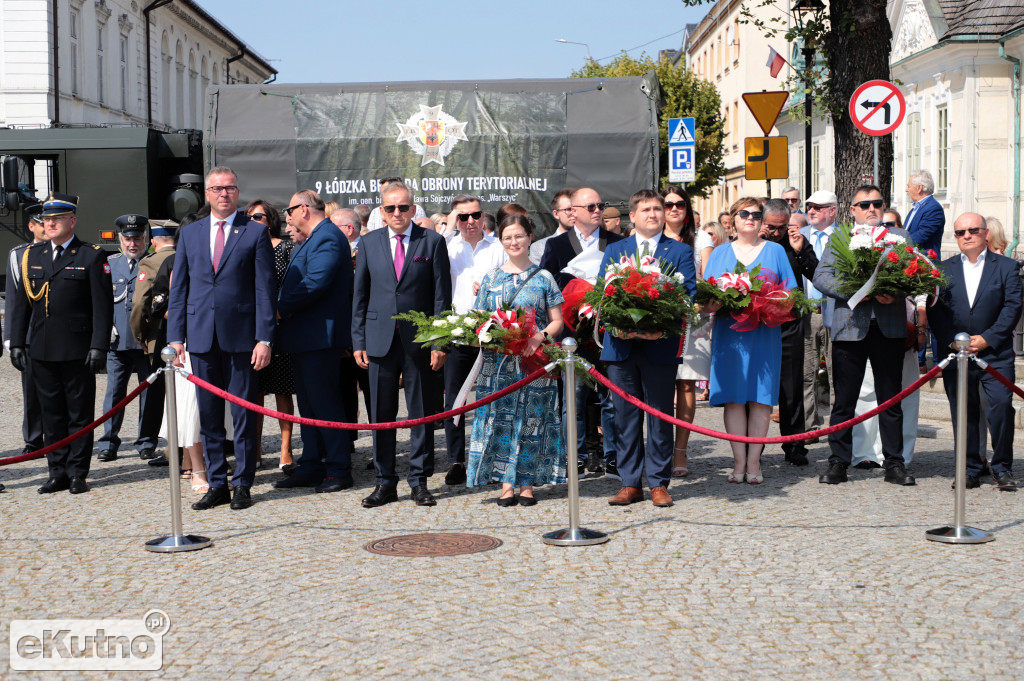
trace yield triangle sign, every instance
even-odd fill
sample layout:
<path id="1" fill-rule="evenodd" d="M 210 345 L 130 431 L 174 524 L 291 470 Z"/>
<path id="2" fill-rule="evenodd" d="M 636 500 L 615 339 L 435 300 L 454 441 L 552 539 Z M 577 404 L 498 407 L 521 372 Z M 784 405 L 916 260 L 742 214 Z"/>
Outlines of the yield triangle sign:
<path id="1" fill-rule="evenodd" d="M 785 91 L 757 92 L 744 93 L 742 97 L 765 135 L 769 135 L 790 94 Z"/>

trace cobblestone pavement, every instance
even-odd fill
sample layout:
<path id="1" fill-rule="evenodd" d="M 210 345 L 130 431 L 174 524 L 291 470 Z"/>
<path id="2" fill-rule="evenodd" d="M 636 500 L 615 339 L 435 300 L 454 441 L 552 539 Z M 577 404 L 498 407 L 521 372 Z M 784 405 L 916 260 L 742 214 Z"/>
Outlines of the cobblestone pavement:
<path id="1" fill-rule="evenodd" d="M 996 542 L 955 547 L 925 541 L 924 531 L 951 522 L 953 446 L 942 423 L 929 426 L 941 437 L 921 440 L 913 468 L 920 484 L 909 489 L 883 483 L 881 471 L 851 471 L 851 483 L 833 487 L 818 484 L 828 446 L 814 444 L 809 468 L 786 466 L 777 448 L 769 448 L 761 486 L 726 484 L 731 457 L 727 443 L 696 435 L 691 441 L 691 476 L 670 488 L 675 507 L 608 507 L 617 482 L 588 475 L 581 484 L 581 524 L 612 534 L 607 545 L 561 549 L 541 544 L 540 535 L 568 524 L 565 488 L 540 488 L 537 507 L 498 508 L 495 489 L 446 488 L 439 472 L 429 481 L 439 506 L 415 508 L 403 482 L 400 502 L 374 511 L 360 508 L 359 500 L 372 486 L 369 436 L 359 440 L 355 489 L 329 495 L 273 490 L 277 459 L 257 475 L 253 509 L 194 512 L 186 505 L 196 498 L 183 481 L 184 531 L 213 537 L 214 547 L 189 554 L 153 554 L 142 544 L 170 530 L 167 476 L 131 455 L 93 466 L 91 494 L 40 496 L 35 489 L 47 478 L 41 461 L 0 468 L 0 590 L 0 627 L 7 636 L 12 618 L 138 618 L 154 607 L 171 617 L 162 672 L 131 673 L 131 678 L 298 678 L 741 679 L 1021 679 L 1024 660 L 1020 584 L 1024 582 L 1022 494 L 1001 493 L 989 485 L 968 492 L 968 523 L 995 532 Z M 489 552 L 445 558 L 401 558 L 369 554 L 363 544 L 387 536 L 434 531 L 479 533 L 499 538 L 504 545 Z M 0 361 L 1 457 L 20 452 L 20 400 L 16 374 L 5 357 Z M 0 644 L 0 678 L 55 678 L 59 675 L 11 671 L 8 648 Z M 697 423 L 721 428 L 721 411 L 700 405 Z M 108 673 L 75 673 L 61 678 L 107 678 Z M 279 440 L 268 436 L 264 443 L 272 452 Z"/>

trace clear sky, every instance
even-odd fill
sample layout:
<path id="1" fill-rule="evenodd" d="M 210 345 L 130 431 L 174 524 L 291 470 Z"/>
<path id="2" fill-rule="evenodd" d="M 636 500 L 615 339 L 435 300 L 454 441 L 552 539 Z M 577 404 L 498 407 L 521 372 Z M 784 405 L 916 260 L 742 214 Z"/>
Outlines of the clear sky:
<path id="1" fill-rule="evenodd" d="M 618 0 L 519 0 L 512 2 L 441 0 L 434 2 L 342 0 L 326 1 L 294 0 L 286 3 L 246 0 L 196 0 L 204 8 L 269 61 L 279 72 L 277 83 L 534 78 L 562 78 L 584 65 L 588 47 L 555 42 L 559 38 L 588 44 L 591 57 L 604 64 L 624 49 L 637 58 L 643 51 L 654 57 L 660 49 L 679 49 L 685 24 L 698 22 L 709 10 L 711 2 L 693 9 L 678 0 L 643 0 L 631 3 Z"/>

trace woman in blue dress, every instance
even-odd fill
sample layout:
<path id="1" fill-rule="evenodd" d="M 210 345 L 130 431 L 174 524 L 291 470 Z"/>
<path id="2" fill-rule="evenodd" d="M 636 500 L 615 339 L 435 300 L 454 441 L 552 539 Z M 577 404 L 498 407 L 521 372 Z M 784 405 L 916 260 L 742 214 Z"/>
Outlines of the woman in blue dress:
<path id="1" fill-rule="evenodd" d="M 778 402 L 781 364 L 781 328 L 761 325 L 749 331 L 737 332 L 730 327 L 735 321 L 731 314 L 716 314 L 712 335 L 709 403 L 713 406 L 724 405 L 724 422 L 727 433 L 761 438 L 767 434 L 772 407 Z M 779 283 L 787 289 L 794 288 L 795 279 L 783 247 L 760 237 L 762 217 L 761 204 L 757 199 L 744 197 L 736 201 L 730 209 L 737 235 L 737 240 L 720 245 L 713 250 L 703 273 L 705 279 L 733 272 L 738 261 L 749 270 L 760 265 L 762 274 L 774 273 Z M 731 442 L 734 458 L 734 468 L 728 482 L 757 484 L 763 481 L 760 458 L 764 445 Z M 713 301 L 704 307 L 706 311 L 715 313 L 721 306 Z"/>
<path id="2" fill-rule="evenodd" d="M 502 483 L 502 491 L 498 501 L 499 506 L 534 505 L 533 485 L 565 482 L 566 454 L 557 399 L 559 384 L 557 380 L 542 378 L 521 389 L 477 410 L 473 426 L 467 465 L 467 486 L 478 486 L 497 481 Z M 511 215 L 500 221 L 496 233 L 510 259 L 506 264 L 488 273 L 481 282 L 475 303 L 476 309 L 497 310 L 503 305 L 520 309 L 534 309 L 538 331 L 530 339 L 522 354 L 529 357 L 542 345 L 546 335 L 556 335 L 562 331 L 561 305 L 563 297 L 551 274 L 530 263 L 529 252 L 533 228 L 530 218 L 520 215 Z M 518 357 L 484 350 L 484 363 L 476 385 L 476 398 L 480 399 L 512 384 L 525 376 Z M 515 494 L 515 485 L 521 487 L 518 499 Z"/>

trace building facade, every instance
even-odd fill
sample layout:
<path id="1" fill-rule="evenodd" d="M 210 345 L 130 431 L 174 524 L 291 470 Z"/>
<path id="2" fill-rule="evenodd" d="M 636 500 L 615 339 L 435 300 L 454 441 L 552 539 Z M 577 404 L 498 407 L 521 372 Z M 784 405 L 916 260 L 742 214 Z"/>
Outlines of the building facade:
<path id="1" fill-rule="evenodd" d="M 14 0 L 0 2 L 0 126 L 14 127 L 64 125 L 149 125 L 159 130 L 203 129 L 206 86 L 224 83 L 257 83 L 271 79 L 277 73 L 266 60 L 197 4 L 188 0 L 141 3 L 134 0 Z"/>

